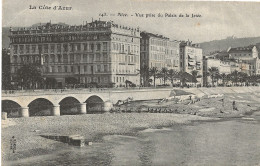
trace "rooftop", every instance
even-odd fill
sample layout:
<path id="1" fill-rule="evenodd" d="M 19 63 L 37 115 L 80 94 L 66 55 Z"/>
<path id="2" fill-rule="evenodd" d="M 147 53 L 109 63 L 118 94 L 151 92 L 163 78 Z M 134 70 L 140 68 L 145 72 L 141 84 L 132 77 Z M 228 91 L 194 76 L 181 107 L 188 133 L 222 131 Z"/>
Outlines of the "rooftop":
<path id="1" fill-rule="evenodd" d="M 57 32 L 79 31 L 83 31 L 103 29 L 109 29 L 112 27 L 128 30 L 135 31 L 139 32 L 139 28 L 134 28 L 116 24 L 112 21 L 104 21 L 96 20 L 89 23 L 86 22 L 81 25 L 68 25 L 64 23 L 52 24 L 51 22 L 40 24 L 42 23 L 33 25 L 31 27 L 15 28 L 10 27 L 10 31 L 14 34 L 21 34 L 34 33 Z"/>
<path id="2" fill-rule="evenodd" d="M 254 46 L 252 45 L 250 46 L 244 47 L 230 48 L 228 51 L 228 53 L 239 53 L 243 52 L 244 53 L 248 53 L 252 52 L 252 50 Z"/>
<path id="3" fill-rule="evenodd" d="M 142 33 L 141 31 L 141 36 L 150 37 L 154 37 L 164 39 L 169 40 L 169 38 L 162 35 L 150 33 L 149 32 L 143 31 Z"/>

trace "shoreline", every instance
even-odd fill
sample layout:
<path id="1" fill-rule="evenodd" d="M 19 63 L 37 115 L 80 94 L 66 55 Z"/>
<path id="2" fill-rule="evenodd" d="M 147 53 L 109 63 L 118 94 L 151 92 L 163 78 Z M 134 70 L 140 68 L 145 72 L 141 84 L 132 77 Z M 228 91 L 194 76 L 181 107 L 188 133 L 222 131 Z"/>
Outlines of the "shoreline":
<path id="1" fill-rule="evenodd" d="M 251 94 L 240 94 L 240 96 L 232 95 L 225 95 L 225 104 L 223 108 L 220 98 L 211 98 L 203 99 L 193 104 L 188 105 L 184 103 L 175 104 L 171 101 L 161 104 L 156 105 L 156 101 L 137 102 L 132 105 L 133 108 L 137 108 L 145 103 L 147 107 L 163 107 L 176 109 L 178 113 L 147 113 L 143 112 L 139 113 L 135 112 L 129 113 L 116 113 L 94 114 L 55 116 L 49 116 L 22 118 L 12 118 L 2 121 L 2 162 L 19 162 L 19 160 L 25 160 L 28 158 L 38 157 L 62 150 L 68 146 L 67 144 L 53 140 L 47 139 L 40 136 L 40 135 L 53 134 L 62 136 L 67 135 L 82 135 L 86 141 L 97 142 L 104 142 L 103 137 L 107 135 L 125 135 L 132 136 L 137 135 L 139 131 L 150 129 L 156 129 L 167 128 L 178 125 L 186 125 L 198 122 L 211 122 L 231 120 L 234 118 L 240 118 L 251 115 L 255 113 L 259 114 L 260 109 L 258 101 L 253 99 Z M 13 155 L 10 150 L 10 137 L 15 136 L 17 140 L 17 150 Z M 232 106 L 231 104 L 233 100 L 237 100 L 237 106 L 239 111 L 232 110 Z M 225 113 L 221 113 L 221 109 Z M 192 114 L 196 111 L 196 115 Z M 245 101 L 240 100 L 244 98 Z M 87 146 L 82 148 L 89 148 Z"/>
<path id="2" fill-rule="evenodd" d="M 105 133 L 101 132 L 95 133 L 95 135 L 89 139 L 87 140 L 90 140 L 95 143 L 102 142 L 104 142 L 103 138 L 106 136 L 111 135 L 135 136 L 139 134 L 138 133 L 148 129 L 157 129 L 170 128 L 176 126 L 188 125 L 192 125 L 195 123 L 211 123 L 224 121 L 228 121 L 234 119 L 241 118 L 250 115 L 245 115 L 237 117 L 219 117 L 221 118 L 215 117 L 204 117 L 196 115 L 182 114 L 173 114 L 178 116 L 176 117 L 179 118 L 178 115 L 183 116 L 182 118 L 185 118 L 185 120 L 180 122 L 176 121 L 173 119 L 167 123 L 165 124 L 151 124 L 145 127 L 137 127 L 129 128 L 129 131 L 125 132 L 117 132 Z M 37 151 L 37 149 L 31 149 L 27 151 L 22 151 L 19 153 L 26 154 L 27 154 L 27 156 L 21 157 L 18 158 L 20 159 L 8 158 L 11 160 L 4 160 L 2 155 L 2 161 L 6 161 L 2 163 L 4 163 L 9 164 L 7 163 L 13 164 L 21 162 L 24 160 L 31 159 L 33 160 L 39 158 L 40 156 L 51 155 L 51 154 L 56 152 L 63 151 L 65 147 L 58 147 L 60 148 L 50 150 L 52 149 L 46 149 L 41 151 L 38 151 L 36 155 L 28 155 L 28 153 Z M 149 114 L 147 113 L 130 113 L 138 116 L 138 114 Z M 256 110 L 252 111 L 252 114 L 256 112 L 259 114 L 260 110 Z M 52 140 L 53 141 L 57 144 L 65 144 L 60 142 Z M 160 115 L 167 116 L 167 112 Z M 128 113 L 120 113 L 123 114 L 130 114 Z M 87 144 L 86 147 L 82 147 L 84 148 L 88 148 Z M 100 114 L 103 115 L 105 114 Z M 155 115 L 157 114 L 152 114 Z M 39 134 L 38 135 L 40 138 Z"/>
<path id="3" fill-rule="evenodd" d="M 141 126 L 133 125 L 128 125 L 125 127 L 114 130 L 109 131 L 104 129 L 103 131 L 95 131 L 91 133 L 86 132 L 83 134 L 87 133 L 88 137 L 85 137 L 87 141 L 98 142 L 103 142 L 103 137 L 109 135 L 136 135 L 140 131 L 151 128 L 155 128 L 157 129 L 165 127 L 171 127 L 175 125 L 183 125 L 190 124 L 194 121 L 215 120 L 219 119 L 215 118 L 202 117 L 194 115 L 190 115 L 172 114 L 169 118 L 169 114 L 160 114 L 159 118 L 158 118 L 158 114 L 136 113 L 127 114 L 129 113 L 123 113 L 118 115 L 114 114 L 111 115 L 107 114 L 95 114 L 100 117 L 109 115 L 107 116 L 109 117 L 114 115 L 118 116 L 116 117 L 121 116 L 121 120 L 120 124 L 125 121 L 129 117 L 135 119 L 135 116 L 140 121 L 140 116 L 155 119 L 160 119 L 167 118 L 167 120 L 160 122 L 156 121 L 152 122 L 149 119 L 142 123 L 141 122 Z M 65 147 L 69 145 L 56 141 L 43 138 L 39 135 L 46 133 L 39 131 L 39 133 L 31 132 L 23 134 L 18 134 L 24 137 L 20 141 L 16 135 L 17 142 L 21 144 L 26 144 L 27 148 L 22 150 L 17 148 L 17 152 L 14 154 L 8 153 L 9 149 L 4 151 L 3 149 L 9 148 L 9 145 L 3 143 L 7 142 L 9 137 L 7 136 L 2 136 L 3 144 L 2 142 L 2 161 L 9 162 L 17 162 L 24 159 L 44 155 L 62 150 Z M 46 147 L 44 148 L 40 146 L 35 146 L 35 144 L 30 144 L 30 142 L 27 142 L 26 139 L 34 139 L 38 136 L 38 145 L 42 143 Z M 5 131 L 3 132 L 12 130 L 20 124 L 16 124 L 16 125 L 8 127 L 3 129 Z M 41 118 L 38 117 L 33 119 L 36 120 Z M 60 132 L 61 136 L 64 132 Z M 82 148 L 89 148 L 87 146 Z M 89 117 L 87 115 L 83 117 Z M 79 117 L 78 115 L 74 117 Z M 14 132 L 18 132 L 17 130 Z M 66 119 L 67 117 L 63 118 Z"/>

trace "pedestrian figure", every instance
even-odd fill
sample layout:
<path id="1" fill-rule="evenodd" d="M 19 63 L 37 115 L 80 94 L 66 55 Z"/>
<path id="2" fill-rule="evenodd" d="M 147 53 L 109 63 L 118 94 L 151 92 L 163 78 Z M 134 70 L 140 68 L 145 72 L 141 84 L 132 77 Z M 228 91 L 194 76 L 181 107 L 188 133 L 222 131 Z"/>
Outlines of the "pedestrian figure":
<path id="1" fill-rule="evenodd" d="M 232 106 L 233 106 L 233 110 L 237 110 L 235 101 L 233 101 Z"/>
<path id="2" fill-rule="evenodd" d="M 222 103 L 222 107 L 224 107 L 224 99 L 225 98 L 221 99 Z"/>
<path id="3" fill-rule="evenodd" d="M 16 140 L 14 136 L 12 136 L 12 138 L 10 140 L 10 148 L 13 152 L 14 153 L 15 153 L 16 147 Z"/>

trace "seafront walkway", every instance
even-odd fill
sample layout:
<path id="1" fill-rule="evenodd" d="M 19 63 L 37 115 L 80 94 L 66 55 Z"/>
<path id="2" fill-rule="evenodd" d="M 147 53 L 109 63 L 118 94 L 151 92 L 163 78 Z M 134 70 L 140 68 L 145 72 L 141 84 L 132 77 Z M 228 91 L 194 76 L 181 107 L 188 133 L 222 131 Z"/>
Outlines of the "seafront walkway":
<path id="1" fill-rule="evenodd" d="M 174 88 L 170 87 L 162 88 L 127 88 L 97 89 L 93 88 L 89 89 L 56 89 L 40 90 L 36 90 L 6 91 L 2 91 L 2 110 L 4 111 L 10 109 L 14 110 L 17 109 L 20 117 L 28 117 L 30 110 L 35 110 L 41 105 L 45 105 L 46 109 L 50 109 L 50 115 L 57 116 L 61 115 L 61 109 L 65 109 L 65 107 L 73 106 L 77 107 L 78 113 L 81 114 L 85 114 L 90 107 L 94 108 L 98 110 L 109 110 L 116 102 L 126 100 L 130 98 L 136 101 L 141 100 L 152 100 L 166 98 L 172 96 L 173 90 L 182 90 L 193 94 L 199 97 L 210 95 L 224 94 L 229 93 L 260 93 L 260 86 L 251 86 L 249 87 L 224 87 L 204 88 L 206 87 L 198 88 Z"/>

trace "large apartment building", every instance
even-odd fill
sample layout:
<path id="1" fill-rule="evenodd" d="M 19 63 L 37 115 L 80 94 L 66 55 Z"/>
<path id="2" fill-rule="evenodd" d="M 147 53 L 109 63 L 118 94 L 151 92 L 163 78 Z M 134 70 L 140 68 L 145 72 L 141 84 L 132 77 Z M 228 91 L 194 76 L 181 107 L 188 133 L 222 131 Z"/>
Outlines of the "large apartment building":
<path id="1" fill-rule="evenodd" d="M 77 79 L 79 83 L 86 84 L 90 84 L 94 83 L 100 86 L 106 87 L 109 86 L 126 86 L 126 83 L 139 85 L 140 81 L 140 75 L 137 73 L 140 68 L 140 32 L 138 28 L 133 28 L 116 24 L 111 21 L 96 21 L 77 26 L 71 26 L 63 24 L 53 24 L 49 23 L 28 28 L 10 29 L 11 67 L 11 71 L 12 79 L 15 80 L 17 70 L 23 65 L 29 63 L 36 63 L 40 65 L 43 73 L 44 78 L 54 78 L 57 82 L 58 87 L 63 87 L 67 84 L 67 79 L 71 77 Z"/>
<path id="2" fill-rule="evenodd" d="M 184 41 L 180 43 L 180 71 L 190 73 L 188 74 L 192 74 L 193 69 L 194 70 L 198 72 L 197 74 L 198 76 L 202 76 L 203 65 L 202 61 L 203 62 L 202 48 L 197 44 L 192 44 L 192 42 L 188 41 Z M 201 83 L 202 85 L 202 77 L 198 78 L 197 79 L 198 83 Z"/>
<path id="3" fill-rule="evenodd" d="M 179 42 L 177 41 L 172 41 L 168 38 L 161 35 L 149 33 L 147 32 L 141 32 L 141 62 L 141 68 L 145 66 L 149 68 L 156 67 L 159 72 L 162 68 L 173 69 L 179 72 Z M 147 87 L 149 77 L 145 80 L 143 80 L 143 84 Z M 155 81 L 159 84 L 163 84 L 162 79 L 158 79 Z"/>

